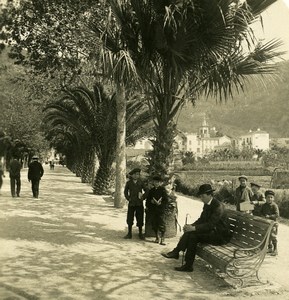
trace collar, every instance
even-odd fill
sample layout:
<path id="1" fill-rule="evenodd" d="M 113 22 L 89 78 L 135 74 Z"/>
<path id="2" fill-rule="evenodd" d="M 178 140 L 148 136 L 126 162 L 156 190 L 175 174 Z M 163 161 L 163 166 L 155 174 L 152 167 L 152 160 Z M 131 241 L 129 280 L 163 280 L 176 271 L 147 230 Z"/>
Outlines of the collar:
<path id="1" fill-rule="evenodd" d="M 213 200 L 213 198 L 206 204 L 209 205 L 210 205 Z"/>

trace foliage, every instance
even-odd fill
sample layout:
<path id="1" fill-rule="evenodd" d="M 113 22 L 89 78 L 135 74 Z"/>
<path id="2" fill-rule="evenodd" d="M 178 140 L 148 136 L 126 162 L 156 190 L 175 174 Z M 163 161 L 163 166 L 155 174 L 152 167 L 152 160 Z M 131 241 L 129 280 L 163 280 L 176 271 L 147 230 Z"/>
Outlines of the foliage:
<path id="1" fill-rule="evenodd" d="M 279 147 L 275 145 L 269 149 L 271 150 L 264 154 L 262 160 L 263 158 L 264 165 L 267 167 L 273 167 L 284 168 L 288 169 L 289 165 L 289 149 L 285 147 Z"/>
<path id="2" fill-rule="evenodd" d="M 95 83 L 93 91 L 83 87 L 77 87 L 64 90 L 62 96 L 53 103 L 47 105 L 45 110 L 46 114 L 44 119 L 47 129 L 47 137 L 55 148 L 69 157 L 72 149 L 78 148 L 77 154 L 81 157 L 80 153 L 90 148 L 93 153 L 95 153 L 99 161 L 99 167 L 96 174 L 94 185 L 101 186 L 98 191 L 95 187 L 94 192 L 101 193 L 108 187 L 111 174 L 112 163 L 114 162 L 116 150 L 116 136 L 117 132 L 116 123 L 117 114 L 116 105 L 116 96 L 107 94 L 104 88 L 100 83 Z M 151 116 L 143 102 L 134 97 L 133 99 L 128 99 L 127 108 L 127 125 L 126 138 L 129 143 L 133 143 L 137 139 L 143 135 L 151 120 Z M 64 148 L 61 143 L 70 146 Z M 62 132 L 68 132 L 69 134 L 65 136 Z M 77 160 L 77 156 L 72 158 Z"/>
<path id="3" fill-rule="evenodd" d="M 194 165 L 195 161 L 194 153 L 189 151 L 185 151 L 187 152 L 183 153 L 182 160 L 183 165 L 189 165 L 187 164 Z"/>
<path id="4" fill-rule="evenodd" d="M 110 56 L 117 55 L 128 60 L 130 65 L 134 65 L 146 89 L 151 95 L 148 100 L 156 116 L 155 121 L 156 139 L 150 162 L 152 172 L 166 173 L 172 159 L 171 153 L 174 125 L 174 119 L 181 108 L 187 100 L 195 101 L 201 93 L 225 99 L 232 95 L 233 89 L 242 90 L 248 76 L 259 74 L 272 74 L 275 67 L 269 63 L 275 57 L 282 54 L 276 50 L 280 44 L 279 41 L 272 41 L 264 45 L 255 39 L 249 25 L 256 20 L 259 14 L 276 1 L 246 1 L 245 2 L 201 0 L 179 2 L 173 1 L 122 1 L 110 0 L 113 16 L 107 23 L 104 36 L 106 49 L 110 51 Z"/>
<path id="5" fill-rule="evenodd" d="M 0 102 L 1 114 L 0 123 L 5 139 L 7 155 L 11 156 L 15 151 L 20 158 L 33 152 L 40 153 L 46 150 L 48 146 L 42 135 L 41 123 L 42 113 L 42 107 L 40 102 L 39 104 L 37 94 L 39 91 L 34 77 L 31 76 L 23 67 L 13 65 L 13 61 L 7 60 L 6 51 L 0 57 L 0 90 L 2 96 Z"/>

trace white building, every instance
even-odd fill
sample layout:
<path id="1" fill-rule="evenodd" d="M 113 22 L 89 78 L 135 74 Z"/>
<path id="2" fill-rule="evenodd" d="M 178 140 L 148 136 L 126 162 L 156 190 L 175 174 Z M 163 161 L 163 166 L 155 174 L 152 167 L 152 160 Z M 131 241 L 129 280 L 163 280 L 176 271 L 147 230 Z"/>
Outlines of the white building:
<path id="1" fill-rule="evenodd" d="M 264 150 L 264 151 L 269 150 L 270 146 L 269 145 L 269 133 L 268 133 L 265 131 L 263 131 L 258 128 L 256 131 L 254 131 L 250 130 L 247 134 L 241 135 L 239 139 L 239 145 L 241 149 L 245 147 L 247 147 L 255 149 Z"/>
<path id="2" fill-rule="evenodd" d="M 152 142 L 147 138 L 143 138 L 139 140 L 138 140 L 133 148 L 134 149 L 138 149 L 151 150 L 153 149 L 152 144 Z"/>

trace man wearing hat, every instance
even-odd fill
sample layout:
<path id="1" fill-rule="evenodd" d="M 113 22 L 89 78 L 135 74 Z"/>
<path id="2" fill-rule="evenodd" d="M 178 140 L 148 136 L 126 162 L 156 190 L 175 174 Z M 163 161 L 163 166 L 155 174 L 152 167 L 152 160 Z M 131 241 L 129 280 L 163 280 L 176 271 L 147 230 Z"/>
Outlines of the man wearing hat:
<path id="1" fill-rule="evenodd" d="M 139 238 L 144 239 L 143 231 L 144 219 L 143 193 L 145 191 L 144 184 L 140 179 L 140 175 L 141 169 L 139 168 L 135 168 L 128 173 L 130 178 L 127 182 L 125 186 L 124 193 L 125 197 L 128 202 L 127 220 L 128 230 L 128 234 L 123 238 L 128 239 L 132 239 L 132 228 L 134 221 L 134 217 L 136 217 L 137 225 L 139 229 Z"/>
<path id="2" fill-rule="evenodd" d="M 14 197 L 20 197 L 21 185 L 21 164 L 15 155 L 13 158 L 10 163 L 9 166 L 10 187 L 11 191 L 11 196 Z"/>
<path id="3" fill-rule="evenodd" d="M 184 233 L 176 247 L 171 251 L 162 255 L 167 258 L 178 259 L 180 251 L 186 251 L 185 256 L 185 264 L 180 267 L 176 267 L 175 270 L 185 272 L 192 272 L 196 253 L 196 248 L 198 243 L 206 243 L 215 245 L 219 245 L 228 243 L 231 237 L 231 232 L 230 232 L 228 219 L 225 211 L 224 204 L 216 199 L 213 195 L 214 190 L 210 184 L 204 184 L 199 187 L 198 195 L 204 204 L 202 213 L 198 219 L 192 224 L 188 224 L 183 227 Z"/>
<path id="4" fill-rule="evenodd" d="M 254 206 L 254 208 L 252 212 L 254 216 L 260 216 L 261 214 L 261 206 L 266 203 L 264 194 L 260 191 L 261 185 L 255 182 L 251 182 L 250 184 L 253 195 L 252 194 L 251 202 Z"/>
<path id="5" fill-rule="evenodd" d="M 29 164 L 28 171 L 28 179 L 29 183 L 31 181 L 32 190 L 33 196 L 34 198 L 38 198 L 39 194 L 39 187 L 40 181 L 44 173 L 44 170 L 41 163 L 38 160 L 38 156 L 34 155 L 32 158 L 32 162 Z"/>
<path id="6" fill-rule="evenodd" d="M 261 216 L 271 220 L 277 221 L 279 217 L 279 210 L 278 205 L 274 202 L 275 196 L 275 195 L 274 191 L 270 190 L 266 190 L 265 193 L 266 202 L 261 208 Z M 277 254 L 277 240 L 278 224 L 275 225 L 272 230 L 268 247 L 268 251 L 272 256 L 276 256 Z"/>
<path id="7" fill-rule="evenodd" d="M 251 189 L 247 185 L 247 180 L 248 180 L 247 176 L 243 175 L 242 175 L 238 177 L 240 184 L 236 189 L 235 194 L 235 202 L 237 211 L 243 211 L 241 207 L 241 203 L 247 203 L 250 205 L 252 197 L 253 194 Z"/>

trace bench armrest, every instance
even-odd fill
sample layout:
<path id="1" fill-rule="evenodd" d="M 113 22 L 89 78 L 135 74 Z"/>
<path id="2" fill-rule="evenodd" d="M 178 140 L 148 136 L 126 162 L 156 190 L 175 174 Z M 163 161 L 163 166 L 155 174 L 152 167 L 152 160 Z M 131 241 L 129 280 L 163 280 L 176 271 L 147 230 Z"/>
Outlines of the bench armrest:
<path id="1" fill-rule="evenodd" d="M 266 233 L 261 242 L 257 245 L 253 247 L 243 248 L 239 248 L 234 250 L 233 254 L 234 258 L 240 258 L 253 256 L 260 252 L 265 251 L 267 251 L 267 247 L 269 242 L 269 239 L 271 234 L 272 228 L 278 224 L 277 222 L 272 222 L 268 228 Z"/>

